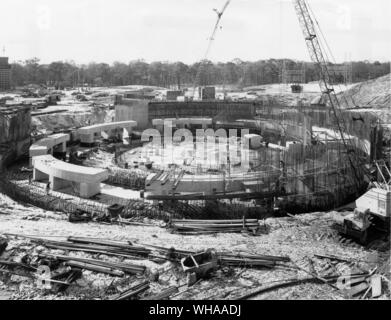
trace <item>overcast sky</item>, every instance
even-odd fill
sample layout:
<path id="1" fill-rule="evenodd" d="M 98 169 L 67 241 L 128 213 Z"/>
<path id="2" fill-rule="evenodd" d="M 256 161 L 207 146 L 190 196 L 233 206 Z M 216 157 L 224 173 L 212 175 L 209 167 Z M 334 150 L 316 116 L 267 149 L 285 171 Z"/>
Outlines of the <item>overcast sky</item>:
<path id="1" fill-rule="evenodd" d="M 86 63 L 91 61 L 111 63 L 115 61 L 127 62 L 141 58 L 147 61 L 182 61 L 186 63 L 196 62 L 202 58 L 207 46 L 209 37 L 217 17 L 212 8 L 221 9 L 226 0 L 1 0 L 0 36 L 1 56 L 5 45 L 5 54 L 13 61 L 36 57 L 45 63 L 61 60 L 73 60 L 77 63 Z M 235 58 L 252 61 L 271 58 L 286 58 L 310 60 L 291 0 L 232 0 L 222 20 L 222 26 L 217 35 L 209 57 L 213 61 L 229 61 Z M 372 60 L 391 61 L 391 0 L 310 0 L 311 6 L 315 13 L 337 61 L 350 60 Z"/>

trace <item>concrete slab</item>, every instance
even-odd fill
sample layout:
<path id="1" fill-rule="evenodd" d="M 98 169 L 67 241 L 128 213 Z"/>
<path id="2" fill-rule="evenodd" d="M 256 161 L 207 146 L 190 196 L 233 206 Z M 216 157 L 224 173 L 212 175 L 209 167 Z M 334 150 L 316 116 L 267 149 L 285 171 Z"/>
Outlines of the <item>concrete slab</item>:
<path id="1" fill-rule="evenodd" d="M 135 121 L 120 121 L 122 122 L 117 122 L 105 123 L 93 125 L 87 127 L 79 128 L 78 131 L 79 134 L 91 134 L 99 132 L 112 130 L 122 128 L 131 128 L 137 126 L 137 122 Z"/>
<path id="2" fill-rule="evenodd" d="M 66 142 L 70 140 L 70 135 L 68 134 L 55 134 L 47 137 L 36 142 L 32 145 L 31 146 L 29 150 L 29 154 L 31 158 L 35 156 L 44 155 L 48 154 L 55 146 L 62 144 L 61 148 L 64 149 L 61 151 L 65 152 L 66 150 Z"/>
<path id="3" fill-rule="evenodd" d="M 100 183 L 103 181 L 108 179 L 108 171 L 103 169 L 93 168 L 74 165 L 55 159 L 52 155 L 35 156 L 32 161 L 34 168 L 34 180 L 40 180 L 49 178 L 52 190 L 60 190 L 69 187 L 73 187 L 78 192 L 80 196 L 88 198 L 99 193 L 100 193 Z"/>
<path id="4" fill-rule="evenodd" d="M 88 144 L 94 143 L 96 139 L 100 136 L 102 132 L 106 133 L 108 137 L 113 136 L 117 136 L 117 134 L 123 135 L 118 131 L 125 129 L 131 132 L 132 128 L 137 127 L 137 121 L 123 121 L 119 122 L 113 122 L 107 123 L 97 124 L 90 126 L 77 129 L 77 135 L 82 143 L 90 143 Z"/>

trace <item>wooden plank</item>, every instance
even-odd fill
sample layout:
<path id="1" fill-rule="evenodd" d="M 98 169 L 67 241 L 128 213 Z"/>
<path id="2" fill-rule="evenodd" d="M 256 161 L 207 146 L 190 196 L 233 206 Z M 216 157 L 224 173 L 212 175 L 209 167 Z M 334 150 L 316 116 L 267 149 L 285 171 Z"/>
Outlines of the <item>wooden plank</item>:
<path id="1" fill-rule="evenodd" d="M 351 297 L 355 296 L 364 291 L 368 288 L 369 285 L 365 282 L 363 282 L 353 287 L 349 290 L 348 289 L 348 293 Z"/>
<path id="2" fill-rule="evenodd" d="M 382 295 L 382 287 L 381 276 L 379 275 L 375 275 L 371 277 L 371 278 L 372 298 L 376 298 Z"/>
<path id="3" fill-rule="evenodd" d="M 101 273 L 109 274 L 115 276 L 122 277 L 124 276 L 124 272 L 120 270 L 113 268 L 106 267 L 94 265 L 87 263 L 80 262 L 72 260 L 70 260 L 65 262 L 65 265 L 79 268 Z"/>

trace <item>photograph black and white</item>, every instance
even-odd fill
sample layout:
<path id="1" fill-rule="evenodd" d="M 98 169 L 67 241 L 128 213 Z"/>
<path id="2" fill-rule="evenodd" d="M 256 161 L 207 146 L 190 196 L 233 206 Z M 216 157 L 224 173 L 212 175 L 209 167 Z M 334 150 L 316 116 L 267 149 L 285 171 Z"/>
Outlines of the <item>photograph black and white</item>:
<path id="1" fill-rule="evenodd" d="M 127 303 L 144 303 L 145 316 L 185 317 L 189 315 L 243 317 L 248 300 L 324 300 L 389 300 L 391 296 L 390 234 L 391 200 L 391 109 L 391 1 L 382 0 L 1 0 L 0 39 L 0 300 L 123 300 Z"/>

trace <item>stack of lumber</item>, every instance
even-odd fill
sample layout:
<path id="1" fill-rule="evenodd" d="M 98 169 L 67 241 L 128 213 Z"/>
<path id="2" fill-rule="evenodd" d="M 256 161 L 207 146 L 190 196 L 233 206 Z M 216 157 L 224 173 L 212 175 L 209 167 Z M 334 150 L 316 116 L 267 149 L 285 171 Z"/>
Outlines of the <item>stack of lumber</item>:
<path id="1" fill-rule="evenodd" d="M 156 295 L 148 296 L 140 300 L 165 300 L 169 299 L 169 297 L 177 293 L 178 292 L 178 288 L 174 286 L 175 287 L 169 287 L 169 288 L 164 290 L 157 294 Z"/>
<path id="2" fill-rule="evenodd" d="M 248 219 L 226 220 L 202 220 L 172 219 L 168 225 L 172 232 L 177 233 L 191 235 L 203 234 L 218 233 L 239 233 L 243 231 L 249 231 L 256 232 L 259 227 L 259 223 L 257 219 Z"/>
<path id="3" fill-rule="evenodd" d="M 68 266 L 80 268 L 97 272 L 109 274 L 115 276 L 121 277 L 127 274 L 137 274 L 145 272 L 145 267 L 143 266 L 126 263 L 111 262 L 107 261 L 92 259 L 83 258 L 71 256 L 62 255 L 58 255 L 40 254 L 39 258 L 58 260 L 64 262 Z"/>
<path id="4" fill-rule="evenodd" d="M 139 294 L 149 289 L 150 287 L 148 280 L 132 287 L 123 292 L 118 295 L 114 296 L 111 300 L 127 300 L 131 298 L 134 298 Z"/>
<path id="5" fill-rule="evenodd" d="M 7 236 L 14 236 L 29 239 L 31 242 L 36 243 L 50 249 L 69 251 L 78 251 L 87 253 L 102 254 L 122 258 L 137 260 L 142 260 L 146 259 L 157 262 L 161 262 L 174 259 L 169 258 L 173 256 L 180 258 L 192 253 L 191 251 L 178 250 L 174 248 L 168 248 L 144 244 L 137 246 L 127 241 L 119 241 L 82 237 L 68 237 L 66 241 L 54 241 L 39 237 L 8 233 Z"/>
<path id="6" fill-rule="evenodd" d="M 141 247 L 131 245 L 126 242 L 116 242 L 105 240 L 83 238 L 69 237 L 67 241 L 56 241 L 48 240 L 40 238 L 33 238 L 32 241 L 43 245 L 48 248 L 53 249 L 65 250 L 74 251 L 81 251 L 89 253 L 96 253 L 127 258 L 135 259 L 142 257 L 147 257 L 151 252 L 151 250 Z"/>
<path id="7" fill-rule="evenodd" d="M 252 268 L 261 267 L 267 267 L 271 268 L 275 266 L 279 263 L 291 261 L 289 257 L 284 257 L 264 255 L 255 255 L 237 254 L 223 253 L 219 253 L 219 258 L 220 264 L 232 266 L 249 267 L 254 267 Z"/>
<path id="8" fill-rule="evenodd" d="M 143 245 L 144 247 L 148 247 L 152 249 L 165 257 L 165 259 L 172 261 L 180 262 L 181 259 L 196 253 L 193 251 L 183 250 L 177 249 L 173 247 L 169 248 L 154 245 L 144 244 Z"/>

